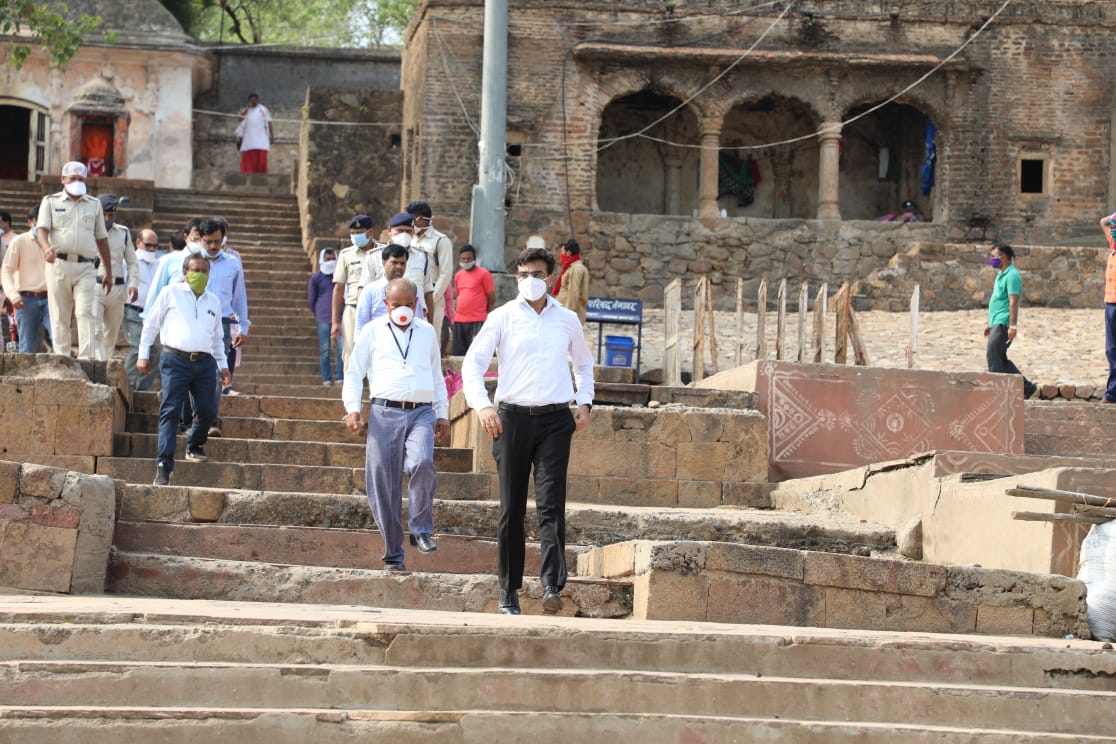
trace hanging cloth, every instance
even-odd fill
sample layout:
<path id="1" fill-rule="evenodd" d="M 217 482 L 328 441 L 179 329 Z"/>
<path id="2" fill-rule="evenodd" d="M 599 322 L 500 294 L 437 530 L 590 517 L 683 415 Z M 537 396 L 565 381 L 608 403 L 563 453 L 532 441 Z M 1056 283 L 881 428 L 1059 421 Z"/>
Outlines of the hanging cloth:
<path id="1" fill-rule="evenodd" d="M 926 128 L 925 145 L 925 155 L 920 174 L 922 196 L 930 196 L 935 184 L 936 146 L 936 126 L 928 119 Z"/>

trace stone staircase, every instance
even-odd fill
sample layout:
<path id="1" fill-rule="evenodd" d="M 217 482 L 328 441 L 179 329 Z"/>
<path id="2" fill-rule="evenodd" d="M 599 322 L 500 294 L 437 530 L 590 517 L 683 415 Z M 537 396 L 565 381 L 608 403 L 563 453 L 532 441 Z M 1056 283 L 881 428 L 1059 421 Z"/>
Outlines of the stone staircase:
<path id="1" fill-rule="evenodd" d="M 218 741 L 437 742 L 646 740 L 670 742 L 764 741 L 822 743 L 1111 741 L 1116 729 L 1106 711 L 1115 701 L 1116 658 L 1080 641 L 893 634 L 880 632 L 553 618 L 524 619 L 355 607 L 137 599 L 0 596 L 0 643 L 7 650 L 0 671 L 5 694 L 0 709 L 0 732 L 9 741 L 134 743 Z"/>

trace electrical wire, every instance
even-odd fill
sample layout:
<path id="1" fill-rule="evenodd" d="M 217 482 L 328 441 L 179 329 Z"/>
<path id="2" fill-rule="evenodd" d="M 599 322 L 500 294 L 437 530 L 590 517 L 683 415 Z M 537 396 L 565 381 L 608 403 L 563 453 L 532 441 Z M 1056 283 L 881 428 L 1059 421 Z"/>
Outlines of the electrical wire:
<path id="1" fill-rule="evenodd" d="M 367 127 L 377 127 L 400 128 L 400 122 L 350 122 L 307 119 L 273 118 L 272 123 L 305 123 L 315 125 L 338 126 Z M 216 117 L 233 118 L 239 118 L 241 114 L 237 114 L 194 108 L 192 113 Z"/>

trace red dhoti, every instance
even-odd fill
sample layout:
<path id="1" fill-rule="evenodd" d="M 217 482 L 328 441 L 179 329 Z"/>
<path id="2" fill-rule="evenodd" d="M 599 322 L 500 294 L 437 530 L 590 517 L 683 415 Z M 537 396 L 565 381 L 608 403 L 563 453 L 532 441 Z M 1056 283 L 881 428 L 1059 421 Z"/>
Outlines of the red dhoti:
<path id="1" fill-rule="evenodd" d="M 256 149 L 252 150 L 246 150 L 241 152 L 241 158 L 240 173 L 262 173 L 266 174 L 268 169 L 268 150 Z"/>

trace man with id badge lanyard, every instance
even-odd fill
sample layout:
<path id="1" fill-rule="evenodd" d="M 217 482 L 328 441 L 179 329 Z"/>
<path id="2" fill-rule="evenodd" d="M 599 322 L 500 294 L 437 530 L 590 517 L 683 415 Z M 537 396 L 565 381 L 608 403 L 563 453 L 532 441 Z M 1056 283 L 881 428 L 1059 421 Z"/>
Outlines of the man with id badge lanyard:
<path id="1" fill-rule="evenodd" d="M 342 398 L 346 409 L 345 423 L 353 434 L 362 428 L 361 402 L 364 380 L 368 380 L 371 401 L 366 444 L 366 494 L 385 543 L 384 566 L 387 571 L 405 571 L 402 514 L 402 475 L 405 471 L 409 480 L 408 500 L 410 544 L 424 554 L 438 550 L 433 535 L 432 505 L 438 482 L 433 460 L 435 435 L 446 436 L 449 430 L 447 393 L 440 363 L 440 353 L 433 326 L 416 317 L 417 287 L 408 278 L 390 280 L 384 293 L 388 314 L 367 323 L 357 337 L 344 379 Z"/>

